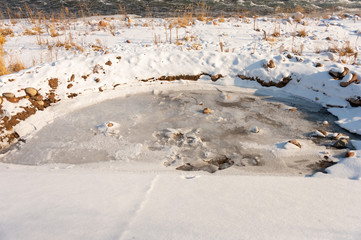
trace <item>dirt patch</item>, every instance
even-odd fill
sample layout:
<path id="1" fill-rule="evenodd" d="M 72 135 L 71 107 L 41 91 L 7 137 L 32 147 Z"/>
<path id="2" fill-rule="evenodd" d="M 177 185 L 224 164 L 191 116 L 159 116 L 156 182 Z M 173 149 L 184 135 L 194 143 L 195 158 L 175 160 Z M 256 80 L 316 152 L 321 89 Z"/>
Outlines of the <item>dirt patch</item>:
<path id="1" fill-rule="evenodd" d="M 169 81 L 184 80 L 195 81 L 199 80 L 201 76 L 210 76 L 212 81 L 216 81 L 221 78 L 224 77 L 220 74 L 213 75 L 206 73 L 199 73 L 201 74 L 193 75 L 184 75 L 166 76 L 162 76 L 158 78 L 151 78 L 143 80 L 139 80 L 143 82 L 162 81 Z"/>
<path id="2" fill-rule="evenodd" d="M 269 81 L 269 82 L 264 81 L 257 77 L 250 77 L 243 75 L 237 75 L 240 79 L 245 80 L 256 81 L 261 85 L 265 87 L 270 87 L 275 86 L 273 87 L 281 88 L 285 87 L 292 79 L 290 76 L 282 78 L 282 80 L 278 82 Z"/>
<path id="3" fill-rule="evenodd" d="M 48 83 L 50 87 L 54 90 L 57 89 L 58 85 L 58 78 L 52 78 L 48 80 Z"/>
<path id="4" fill-rule="evenodd" d="M 327 160 L 320 160 L 320 161 L 313 164 L 308 165 L 307 167 L 308 167 L 316 173 L 317 172 L 321 172 L 327 174 L 326 168 L 327 168 L 336 164 L 338 163 L 333 161 Z"/>

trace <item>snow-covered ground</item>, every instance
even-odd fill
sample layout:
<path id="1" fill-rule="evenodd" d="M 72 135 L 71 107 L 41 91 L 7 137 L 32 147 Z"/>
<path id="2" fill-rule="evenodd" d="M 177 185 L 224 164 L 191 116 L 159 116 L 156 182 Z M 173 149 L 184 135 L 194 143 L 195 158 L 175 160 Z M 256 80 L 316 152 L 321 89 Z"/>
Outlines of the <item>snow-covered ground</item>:
<path id="1" fill-rule="evenodd" d="M 360 20 L 358 16 L 322 18 L 302 18 L 296 14 L 292 17 L 247 19 L 243 18 L 196 20 L 142 19 L 116 16 L 105 19 L 83 19 L 37 24 L 44 32 L 34 35 L 23 33 L 40 29 L 28 21 L 3 21 L 3 28 L 10 28 L 15 32 L 7 36 L 4 48 L 6 56 L 16 56 L 29 66 L 36 65 L 17 73 L 1 76 L 0 82 L 1 93 L 12 93 L 16 96 L 2 97 L 1 143 L 4 149 L 0 166 L 0 239 L 211 239 L 359 239 L 361 218 L 360 212 L 361 141 L 357 140 L 361 130 L 361 109 L 353 104 L 359 102 L 361 73 L 359 52 Z M 250 171 L 236 172 L 246 165 L 241 162 L 224 170 L 213 173 L 175 171 L 186 159 L 201 154 L 210 164 L 208 157 L 213 155 L 202 144 L 201 134 L 188 125 L 193 122 L 218 134 L 227 125 L 229 130 L 242 129 L 246 136 L 230 138 L 227 153 L 233 148 L 257 150 L 257 144 L 245 144 L 249 141 L 258 138 L 258 153 L 280 160 L 285 167 L 290 159 L 301 165 L 320 156 L 339 163 L 326 169 L 326 173 L 315 173 L 312 178 L 290 176 L 290 172 L 281 177 L 274 167 L 248 177 Z M 325 122 L 301 118 L 303 110 L 322 109 L 321 105 L 338 118 L 337 124 L 349 132 L 344 135 L 332 128 L 324 133 Z M 181 145 L 165 148 L 155 155 L 142 143 L 160 135 L 156 148 L 164 147 L 172 134 L 176 136 L 187 136 L 197 148 Z M 178 111 L 182 109 L 187 126 L 168 126 L 164 119 Z M 290 99 L 285 103 L 275 102 L 272 107 L 258 97 L 265 94 L 270 97 Z M 247 119 L 247 107 L 257 117 L 245 125 Z M 206 91 L 212 90 L 216 104 L 211 105 Z M 326 145 L 313 145 L 317 135 L 321 141 L 329 141 Z M 331 147 L 335 142 L 344 143 L 342 151 Z M 301 148 L 288 142 L 292 137 L 301 144 Z M 273 122 L 282 127 L 272 135 Z M 300 100 L 306 101 L 306 105 L 289 105 Z M 304 167 L 292 174 L 306 174 Z M 147 105 L 153 102 L 161 107 L 157 109 Z M 216 145 L 218 140 L 208 141 L 208 146 Z M 202 112 L 205 107 L 210 107 L 211 114 Z M 241 158 L 246 158 L 245 152 L 238 152 Z M 153 123 L 152 115 L 161 117 Z M 103 146 L 105 151 L 93 151 Z M 174 161 L 164 161 L 172 155 Z M 251 106 L 250 99 L 259 103 Z M 201 100 L 196 98 L 202 94 L 206 96 Z M 207 131 L 206 138 L 213 136 Z M 137 161 L 141 155 L 144 161 Z"/>

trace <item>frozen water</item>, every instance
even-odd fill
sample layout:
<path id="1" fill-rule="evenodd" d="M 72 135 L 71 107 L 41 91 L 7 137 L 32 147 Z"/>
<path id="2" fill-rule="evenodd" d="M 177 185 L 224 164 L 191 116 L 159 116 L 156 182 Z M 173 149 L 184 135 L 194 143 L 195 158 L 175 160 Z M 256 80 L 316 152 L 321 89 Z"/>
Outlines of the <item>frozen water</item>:
<path id="1" fill-rule="evenodd" d="M 335 125 L 321 125 L 325 120 L 332 123 L 334 119 L 319 106 L 299 98 L 285 96 L 282 98 L 272 97 L 262 94 L 255 95 L 239 91 L 193 91 L 144 93 L 107 101 L 85 108 L 66 116 L 58 118 L 24 143 L 19 143 L 16 150 L 7 154 L 0 161 L 17 164 L 36 165 L 56 163 L 79 164 L 102 162 L 111 162 L 126 167 L 133 163 L 153 165 L 156 169 L 203 170 L 210 172 L 225 169 L 229 171 L 285 174 L 308 174 L 312 172 L 311 165 L 323 159 L 324 155 L 335 155 L 341 151 L 324 146 L 315 144 L 311 136 L 318 129 L 332 132 Z M 296 138 L 302 147 L 300 148 L 287 142 Z M 211 111 L 207 114 L 203 112 L 206 107 Z"/>

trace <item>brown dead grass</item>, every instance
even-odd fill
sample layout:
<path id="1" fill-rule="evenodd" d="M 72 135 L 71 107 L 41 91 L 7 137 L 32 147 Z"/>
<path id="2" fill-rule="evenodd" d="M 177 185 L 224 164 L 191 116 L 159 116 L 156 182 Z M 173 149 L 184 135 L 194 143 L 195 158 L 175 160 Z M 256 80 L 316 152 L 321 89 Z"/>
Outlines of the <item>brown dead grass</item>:
<path id="1" fill-rule="evenodd" d="M 12 73 L 18 72 L 22 70 L 26 69 L 26 67 L 24 63 L 17 57 L 15 57 L 10 59 L 10 63 L 8 67 L 8 71 Z"/>
<path id="2" fill-rule="evenodd" d="M 13 30 L 9 28 L 0 28 L 0 35 L 4 36 L 5 37 L 11 35 L 9 36 L 13 35 Z"/>
<path id="3" fill-rule="evenodd" d="M 303 29 L 299 31 L 298 30 L 297 35 L 299 37 L 307 37 L 308 35 L 306 29 Z"/>

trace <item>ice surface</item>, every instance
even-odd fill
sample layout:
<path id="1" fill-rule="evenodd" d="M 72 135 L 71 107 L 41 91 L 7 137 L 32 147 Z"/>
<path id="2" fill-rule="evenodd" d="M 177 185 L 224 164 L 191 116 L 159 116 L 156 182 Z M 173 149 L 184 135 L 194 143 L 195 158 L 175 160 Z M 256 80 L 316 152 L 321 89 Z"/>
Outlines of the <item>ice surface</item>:
<path id="1" fill-rule="evenodd" d="M 324 121 L 333 122 L 333 118 L 320 106 L 300 98 L 291 97 L 283 94 L 283 97 L 271 97 L 264 91 L 259 91 L 256 95 L 242 92 L 220 90 L 204 91 L 199 90 L 144 93 L 107 101 L 85 108 L 66 116 L 58 118 L 51 124 L 45 127 L 26 142 L 17 145 L 18 150 L 8 153 L 1 161 L 11 163 L 30 165 L 39 165 L 53 163 L 80 164 L 100 162 L 112 162 L 126 166 L 133 163 L 145 163 L 153 165 L 155 169 L 203 170 L 213 172 L 231 167 L 233 171 L 244 172 L 301 174 L 311 174 L 313 169 L 309 167 L 322 159 L 325 152 L 337 153 L 336 150 L 326 149 L 326 142 L 313 137 L 314 130 L 321 129 L 332 132 L 336 126 L 331 124 L 324 126 L 320 124 Z M 301 149 L 287 142 L 292 139 L 298 139 L 302 147 Z M 203 108 L 210 108 L 210 114 L 203 113 Z"/>

